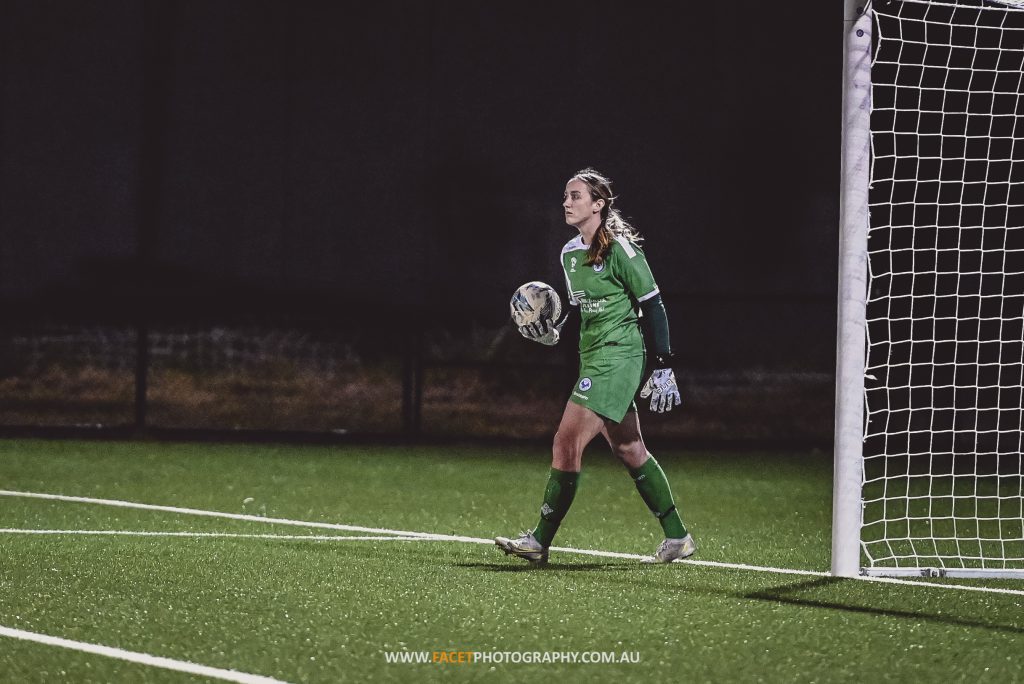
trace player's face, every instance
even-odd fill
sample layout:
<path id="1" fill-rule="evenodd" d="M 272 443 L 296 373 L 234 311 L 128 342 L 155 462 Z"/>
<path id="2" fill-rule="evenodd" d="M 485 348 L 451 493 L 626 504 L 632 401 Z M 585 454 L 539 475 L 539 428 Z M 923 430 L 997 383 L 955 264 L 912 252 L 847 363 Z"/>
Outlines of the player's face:
<path id="1" fill-rule="evenodd" d="M 600 220 L 600 212 L 603 205 L 602 201 L 593 201 L 588 186 L 582 181 L 577 179 L 569 182 L 566 186 L 563 198 L 563 209 L 565 213 L 565 219 L 567 224 L 578 227 L 589 219 Z"/>

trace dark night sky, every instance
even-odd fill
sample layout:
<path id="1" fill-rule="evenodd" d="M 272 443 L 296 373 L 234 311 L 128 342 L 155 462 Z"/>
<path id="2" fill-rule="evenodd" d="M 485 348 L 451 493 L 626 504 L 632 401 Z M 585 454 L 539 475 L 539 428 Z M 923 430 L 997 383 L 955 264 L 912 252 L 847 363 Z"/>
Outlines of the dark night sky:
<path id="1" fill-rule="evenodd" d="M 396 310 L 455 296 L 483 320 L 502 319 L 508 292 L 522 281 L 540 277 L 558 283 L 557 250 L 573 233 L 561 221 L 559 203 L 564 182 L 578 168 L 592 164 L 615 178 L 621 207 L 640 229 L 662 290 L 682 301 L 721 298 L 828 301 L 835 291 L 841 82 L 841 3 L 409 2 L 340 3 L 196 0 L 189 2 L 2 0 L 0 9 L 0 298 L 10 302 L 132 289 L 138 260 L 167 303 L 189 292 L 209 299 L 224 287 L 258 297 L 369 297 Z"/>

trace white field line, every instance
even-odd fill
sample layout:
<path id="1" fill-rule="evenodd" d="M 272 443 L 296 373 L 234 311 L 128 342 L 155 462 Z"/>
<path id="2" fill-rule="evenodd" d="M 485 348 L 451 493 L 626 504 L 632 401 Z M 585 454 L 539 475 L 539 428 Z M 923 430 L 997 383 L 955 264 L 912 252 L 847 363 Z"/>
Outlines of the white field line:
<path id="1" fill-rule="evenodd" d="M 95 504 L 116 507 L 165 512 L 206 517 L 319 529 L 403 536 L 436 540 L 460 541 L 468 543 L 483 543 L 492 544 L 494 540 L 487 540 L 479 538 L 385 529 L 332 523 L 304 521 L 280 518 L 273 518 L 247 514 L 239 514 L 117 500 L 41 493 L 0 490 L 0 496 L 41 499 L 77 503 Z"/>
<path id="2" fill-rule="evenodd" d="M 49 645 L 164 669 L 177 671 L 215 679 L 243 684 L 284 684 L 281 680 L 237 671 L 206 666 L 184 661 L 90 643 L 70 640 L 53 636 L 0 626 L 0 636 Z"/>
<path id="3" fill-rule="evenodd" d="M 256 539 L 292 541 L 425 541 L 418 537 L 399 536 L 389 535 L 385 536 L 311 535 L 248 534 L 239 533 L 172 531 L 99 530 L 68 530 L 46 529 L 0 528 L 0 534 L 29 535 L 127 536 L 132 537 L 158 537 Z"/>
<path id="4" fill-rule="evenodd" d="M 0 496 L 41 499 L 165 512 L 254 522 L 395 536 L 419 540 L 450 541 L 490 545 L 494 543 L 493 539 L 368 527 L 257 516 L 116 500 L 8 490 L 0 490 Z M 858 581 L 998 594 L 1024 596 L 1023 590 L 935 583 L 893 578 L 860 576 L 852 579 Z M 829 572 L 688 559 L 674 561 L 689 565 L 750 571 L 777 574 L 822 577 L 831 577 Z M 644 555 L 562 547 L 550 547 L 551 551 L 617 559 L 640 560 L 650 557 Z"/>

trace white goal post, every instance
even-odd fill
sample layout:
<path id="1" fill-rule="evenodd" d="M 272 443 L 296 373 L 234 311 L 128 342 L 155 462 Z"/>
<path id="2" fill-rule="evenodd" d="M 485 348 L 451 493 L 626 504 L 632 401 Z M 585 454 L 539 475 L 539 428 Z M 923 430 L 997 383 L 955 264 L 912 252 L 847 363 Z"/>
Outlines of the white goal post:
<path id="1" fill-rule="evenodd" d="M 832 554 L 832 575 L 849 577 L 861 574 L 903 576 L 996 577 L 1024 578 L 1024 155 L 1024 0 L 844 0 L 844 89 Z"/>

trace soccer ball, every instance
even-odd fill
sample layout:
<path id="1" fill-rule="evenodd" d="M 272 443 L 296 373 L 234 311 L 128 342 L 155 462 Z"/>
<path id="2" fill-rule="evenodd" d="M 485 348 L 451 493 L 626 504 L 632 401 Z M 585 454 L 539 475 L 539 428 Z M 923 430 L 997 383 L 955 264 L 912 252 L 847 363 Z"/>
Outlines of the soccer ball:
<path id="1" fill-rule="evenodd" d="M 545 319 L 555 322 L 561 317 L 562 305 L 559 295 L 551 286 L 539 281 L 532 281 L 524 284 L 517 289 L 513 295 L 510 304 L 511 314 L 516 326 L 521 327 Z"/>

